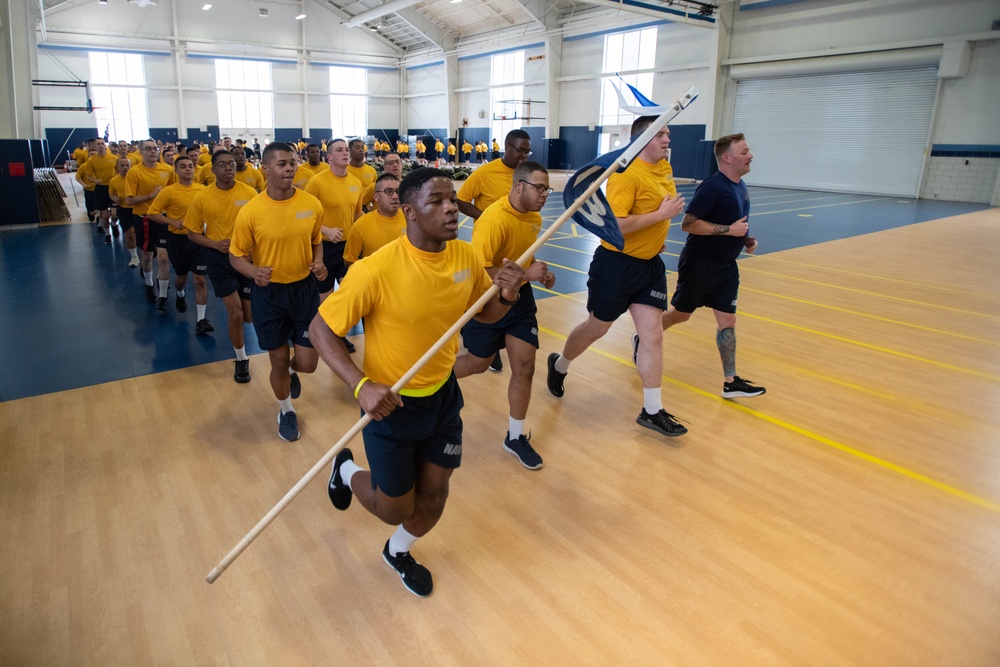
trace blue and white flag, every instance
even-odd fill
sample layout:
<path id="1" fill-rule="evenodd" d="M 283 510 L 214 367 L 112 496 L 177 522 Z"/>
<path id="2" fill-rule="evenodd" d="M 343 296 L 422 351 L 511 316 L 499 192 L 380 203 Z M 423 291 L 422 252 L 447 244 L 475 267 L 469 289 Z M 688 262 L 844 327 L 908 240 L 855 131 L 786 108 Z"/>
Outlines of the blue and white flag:
<path id="1" fill-rule="evenodd" d="M 632 139 L 626 146 L 599 156 L 571 176 L 566 185 L 563 193 L 564 205 L 569 209 L 600 179 L 601 184 L 615 171 L 607 172 L 617 163 L 616 171 L 625 169 L 658 132 L 697 97 L 698 91 L 693 86 L 670 107 L 647 107 L 654 113 L 659 112 L 659 117 L 640 135 Z M 625 242 L 616 218 L 604 194 L 598 187 L 578 208 L 572 215 L 573 221 L 619 250 L 623 250 Z"/>

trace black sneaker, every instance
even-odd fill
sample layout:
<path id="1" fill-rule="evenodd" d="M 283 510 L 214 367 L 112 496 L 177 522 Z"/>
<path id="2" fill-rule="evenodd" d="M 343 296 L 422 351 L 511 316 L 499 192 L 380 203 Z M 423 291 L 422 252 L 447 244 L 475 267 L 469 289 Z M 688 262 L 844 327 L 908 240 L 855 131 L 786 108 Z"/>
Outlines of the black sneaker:
<path id="1" fill-rule="evenodd" d="M 542 458 L 533 448 L 530 444 L 530 436 L 521 435 L 516 439 L 512 441 L 509 436 L 509 431 L 502 446 L 504 450 L 514 455 L 524 467 L 530 470 L 536 470 L 541 468 L 543 464 Z"/>
<path id="2" fill-rule="evenodd" d="M 298 399 L 301 393 L 301 383 L 299 377 L 297 373 L 294 372 L 290 374 L 290 397 L 293 399 Z"/>
<path id="3" fill-rule="evenodd" d="M 433 587 L 432 576 L 428 569 L 416 562 L 409 552 L 403 552 L 394 556 L 389 553 L 389 542 L 387 541 L 382 553 L 384 561 L 398 573 L 405 587 L 416 596 L 426 597 L 431 594 Z"/>
<path id="4" fill-rule="evenodd" d="M 164 312 L 167 310 L 167 299 L 164 295 L 157 300 L 157 310 Z"/>
<path id="5" fill-rule="evenodd" d="M 340 473 L 340 469 L 344 462 L 348 460 L 353 461 L 353 453 L 349 448 L 345 448 L 338 453 L 333 462 L 331 476 L 328 485 L 328 494 L 333 506 L 337 509 L 342 511 L 348 509 L 351 503 L 353 496 L 352 489 L 344 482 Z"/>
<path id="6" fill-rule="evenodd" d="M 503 362 L 499 352 L 497 352 L 494 357 L 489 366 L 489 370 L 496 372 L 501 372 L 503 369 Z"/>
<path id="7" fill-rule="evenodd" d="M 722 394 L 723 398 L 754 397 L 766 393 L 766 388 L 753 385 L 752 381 L 743 379 L 738 376 L 734 376 L 734 382 L 725 382 Z"/>
<path id="8" fill-rule="evenodd" d="M 156 302 L 156 298 L 154 288 L 150 285 L 146 285 L 146 298 L 147 302 L 151 304 Z"/>
<path id="9" fill-rule="evenodd" d="M 631 340 L 632 348 L 632 358 L 633 364 L 637 366 L 637 359 L 640 341 L 638 333 L 633 333 Z"/>
<path id="10" fill-rule="evenodd" d="M 280 438 L 288 443 L 299 439 L 300 435 L 297 423 L 297 414 L 293 411 L 285 413 L 279 410 L 278 421 L 279 426 L 278 433 Z"/>
<path id="11" fill-rule="evenodd" d="M 688 429 L 678 422 L 677 418 L 661 409 L 657 414 L 649 415 L 644 408 L 635 421 L 640 425 L 660 433 L 668 437 L 674 437 L 683 435 L 687 433 Z"/>
<path id="12" fill-rule="evenodd" d="M 118 223 L 116 223 L 110 228 L 112 229 L 112 233 L 115 238 L 119 238 L 121 231 L 121 229 Z"/>
<path id="13" fill-rule="evenodd" d="M 235 360 L 235 364 L 234 379 L 236 383 L 244 384 L 250 382 L 251 378 L 249 370 L 249 359 L 244 360 Z"/>
<path id="14" fill-rule="evenodd" d="M 175 299 L 175 304 L 176 308 L 179 313 L 186 313 L 187 309 L 186 297 L 184 296 L 177 295 Z"/>
<path id="15" fill-rule="evenodd" d="M 196 322 L 195 330 L 196 334 L 204 334 L 213 332 L 214 328 L 211 324 L 207 319 L 201 319 Z"/>
<path id="16" fill-rule="evenodd" d="M 352 342 L 345 337 L 342 337 L 341 339 L 348 353 L 352 354 L 356 352 L 356 348 Z"/>
<path id="17" fill-rule="evenodd" d="M 104 243 L 110 245 L 112 241 L 112 237 L 109 233 L 105 233 L 104 239 Z"/>
<path id="18" fill-rule="evenodd" d="M 564 394 L 564 381 L 567 374 L 558 372 L 555 367 L 555 361 L 561 356 L 557 353 L 551 353 L 548 358 L 547 364 L 548 368 L 547 379 L 547 387 L 551 394 L 556 397 L 562 397 Z"/>

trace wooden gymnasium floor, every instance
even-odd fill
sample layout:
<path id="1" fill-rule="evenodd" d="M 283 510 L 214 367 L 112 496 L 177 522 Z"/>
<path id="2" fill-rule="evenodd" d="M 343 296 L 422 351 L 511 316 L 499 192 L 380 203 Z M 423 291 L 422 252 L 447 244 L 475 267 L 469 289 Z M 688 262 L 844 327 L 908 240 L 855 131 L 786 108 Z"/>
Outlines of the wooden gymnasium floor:
<path id="1" fill-rule="evenodd" d="M 546 467 L 528 473 L 502 451 L 507 373 L 465 379 L 466 449 L 442 522 L 414 551 L 435 575 L 435 592 L 425 601 L 409 595 L 378 555 L 390 530 L 356 505 L 343 514 L 330 508 L 323 475 L 211 586 L 204 576 L 358 417 L 353 399 L 326 368 L 307 378 L 297 404 L 304 437 L 292 445 L 278 441 L 265 357 L 253 356 L 254 382 L 236 386 L 227 360 L 1 402 L 0 665 L 937 665 L 1000 665 L 1000 349 L 998 345 L 1000 210 L 992 209 L 783 250 L 742 260 L 738 371 L 768 387 L 765 397 L 724 401 L 711 314 L 703 313 L 665 335 L 665 407 L 689 422 L 690 434 L 669 442 L 634 425 L 641 389 L 629 359 L 630 322 L 624 319 L 573 366 L 564 399 L 553 399 L 544 388 L 544 360 L 584 314 L 583 292 L 567 290 L 539 301 L 541 340 L 529 423 Z"/>

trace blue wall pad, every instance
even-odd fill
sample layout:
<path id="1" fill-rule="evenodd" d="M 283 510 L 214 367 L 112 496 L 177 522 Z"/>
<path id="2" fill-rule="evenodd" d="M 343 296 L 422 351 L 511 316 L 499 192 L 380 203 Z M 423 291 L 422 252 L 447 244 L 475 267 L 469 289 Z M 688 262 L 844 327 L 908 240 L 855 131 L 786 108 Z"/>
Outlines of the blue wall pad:
<path id="1" fill-rule="evenodd" d="M 586 126 L 561 126 L 559 130 L 559 138 L 565 141 L 565 153 L 562 162 L 567 165 L 568 169 L 579 169 L 597 156 L 599 144 L 599 138 L 601 131 L 601 126 L 595 126 L 592 131 Z"/>

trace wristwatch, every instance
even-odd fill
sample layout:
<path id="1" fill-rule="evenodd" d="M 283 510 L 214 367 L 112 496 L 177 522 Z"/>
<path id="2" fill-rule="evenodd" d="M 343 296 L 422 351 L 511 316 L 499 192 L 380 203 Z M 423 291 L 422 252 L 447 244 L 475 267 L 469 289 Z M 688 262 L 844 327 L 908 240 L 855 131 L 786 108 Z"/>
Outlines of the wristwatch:
<path id="1" fill-rule="evenodd" d="M 503 305 L 508 306 L 512 306 L 521 298 L 519 292 L 517 296 L 514 300 L 509 300 L 505 299 L 501 289 L 498 293 L 498 301 Z"/>

